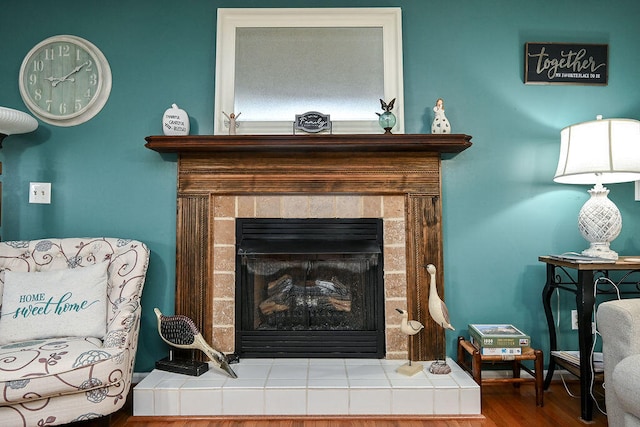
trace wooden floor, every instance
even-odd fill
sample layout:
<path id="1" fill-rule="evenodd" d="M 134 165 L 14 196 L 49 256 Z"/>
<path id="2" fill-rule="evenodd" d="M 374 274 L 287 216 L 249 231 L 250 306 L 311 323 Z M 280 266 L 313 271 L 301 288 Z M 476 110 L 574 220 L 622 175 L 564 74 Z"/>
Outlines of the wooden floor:
<path id="1" fill-rule="evenodd" d="M 123 410 L 112 416 L 110 426 L 115 427 L 281 427 L 381 427 L 389 426 L 408 427 L 428 426 L 439 427 L 502 427 L 533 426 L 538 427 L 607 426 L 606 416 L 595 409 L 593 422 L 585 423 L 580 418 L 580 399 L 569 396 L 561 382 L 554 382 L 544 394 L 544 407 L 535 407 L 535 391 L 533 385 L 523 384 L 519 389 L 507 384 L 501 385 L 484 386 L 482 397 L 482 416 L 475 418 L 418 419 L 409 417 L 397 419 L 371 418 L 319 418 L 315 419 L 277 418 L 218 418 L 214 419 L 165 417 L 132 417 L 132 413 L 130 400 Z M 579 388 L 577 381 L 568 384 L 570 391 L 577 395 Z"/>

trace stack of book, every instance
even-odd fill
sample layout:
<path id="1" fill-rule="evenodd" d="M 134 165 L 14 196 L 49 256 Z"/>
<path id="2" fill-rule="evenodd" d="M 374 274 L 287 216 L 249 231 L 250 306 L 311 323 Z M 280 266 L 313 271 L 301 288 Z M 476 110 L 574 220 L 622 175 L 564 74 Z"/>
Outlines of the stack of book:
<path id="1" fill-rule="evenodd" d="M 521 355 L 524 348 L 530 347 L 530 337 L 512 325 L 508 324 L 469 324 L 469 333 L 471 341 L 480 351 L 481 355 L 498 355 L 502 356 Z"/>

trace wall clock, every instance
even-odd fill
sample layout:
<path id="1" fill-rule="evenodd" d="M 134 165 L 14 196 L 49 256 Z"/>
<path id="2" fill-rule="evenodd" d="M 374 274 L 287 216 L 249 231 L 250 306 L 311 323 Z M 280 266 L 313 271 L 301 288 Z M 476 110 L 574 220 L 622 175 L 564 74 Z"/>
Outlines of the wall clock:
<path id="1" fill-rule="evenodd" d="M 85 122 L 92 118 L 103 108 L 110 94 L 112 80 L 110 67 L 106 58 L 100 50 L 90 42 L 82 38 L 70 35 L 59 35 L 45 39 L 30 50 L 24 59 L 20 69 L 19 80 L 20 93 L 25 104 L 34 115 L 47 123 L 59 126 L 74 126 Z"/>

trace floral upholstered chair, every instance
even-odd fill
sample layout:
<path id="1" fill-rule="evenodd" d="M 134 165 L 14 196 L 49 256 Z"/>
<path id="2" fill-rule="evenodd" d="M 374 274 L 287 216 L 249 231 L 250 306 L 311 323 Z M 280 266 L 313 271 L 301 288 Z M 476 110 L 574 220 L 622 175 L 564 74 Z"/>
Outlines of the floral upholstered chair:
<path id="1" fill-rule="evenodd" d="M 66 238 L 0 242 L 0 287 L 2 298 L 0 316 L 0 426 L 48 426 L 101 417 L 115 412 L 124 405 L 131 384 L 140 323 L 141 306 L 140 301 L 149 259 L 149 249 L 139 241 L 110 238 Z"/>

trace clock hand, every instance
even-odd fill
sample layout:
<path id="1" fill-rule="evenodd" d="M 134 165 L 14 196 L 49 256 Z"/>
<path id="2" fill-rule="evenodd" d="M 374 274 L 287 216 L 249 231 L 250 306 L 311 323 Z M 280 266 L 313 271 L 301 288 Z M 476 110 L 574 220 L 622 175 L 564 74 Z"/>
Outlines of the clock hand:
<path id="1" fill-rule="evenodd" d="M 60 78 L 56 78 L 52 77 L 47 78 L 52 84 L 53 87 L 55 87 L 61 82 L 65 81 L 69 81 L 74 82 L 75 80 L 74 78 L 70 78 L 71 75 L 76 73 L 82 69 L 85 65 L 89 65 L 89 62 L 84 62 L 86 63 L 81 64 L 74 68 L 74 69 L 64 76 Z"/>
<path id="2" fill-rule="evenodd" d="M 68 81 L 73 82 L 76 80 L 73 78 L 69 78 L 65 76 L 66 77 L 59 78 L 54 82 L 52 82 L 52 86 L 55 87 L 60 83 L 64 81 Z"/>
<path id="3" fill-rule="evenodd" d="M 61 79 L 51 76 L 44 79 L 47 80 L 51 82 L 53 85 L 53 83 L 58 81 Z M 56 82 L 55 84 L 57 84 Z"/>

